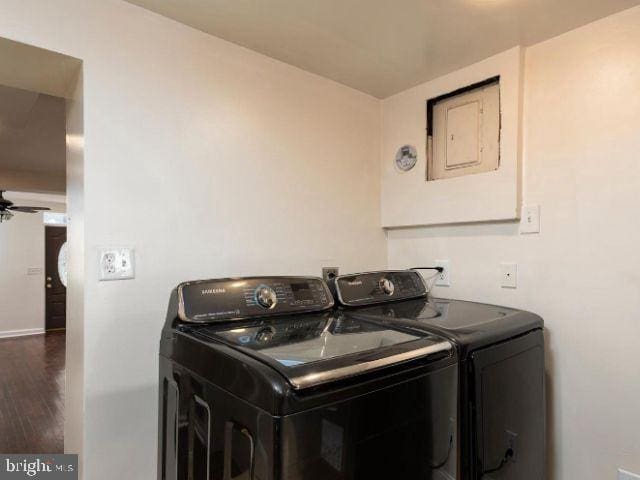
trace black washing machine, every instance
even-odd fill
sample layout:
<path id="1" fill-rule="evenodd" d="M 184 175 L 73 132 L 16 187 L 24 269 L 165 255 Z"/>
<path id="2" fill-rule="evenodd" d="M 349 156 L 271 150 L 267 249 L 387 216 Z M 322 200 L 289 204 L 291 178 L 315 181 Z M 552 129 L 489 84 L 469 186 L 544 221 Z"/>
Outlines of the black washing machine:
<path id="1" fill-rule="evenodd" d="M 459 401 L 459 479 L 464 480 L 494 479 L 507 480 L 545 480 L 545 387 L 543 320 L 535 314 L 510 308 L 462 301 L 429 298 L 421 275 L 416 270 L 373 272 L 336 277 L 329 284 L 338 302 L 352 318 L 380 321 L 390 326 L 399 326 L 442 335 L 456 345 L 459 357 L 460 378 Z"/>
<path id="2" fill-rule="evenodd" d="M 321 279 L 296 277 L 256 277 L 189 282 L 179 285 L 172 294 L 160 346 L 159 433 L 158 479 L 163 480 L 291 480 L 454 479 L 458 455 L 456 439 L 458 383 L 457 353 L 450 340 L 434 333 L 378 321 L 352 317 L 333 309 L 334 302 L 326 285 Z"/>

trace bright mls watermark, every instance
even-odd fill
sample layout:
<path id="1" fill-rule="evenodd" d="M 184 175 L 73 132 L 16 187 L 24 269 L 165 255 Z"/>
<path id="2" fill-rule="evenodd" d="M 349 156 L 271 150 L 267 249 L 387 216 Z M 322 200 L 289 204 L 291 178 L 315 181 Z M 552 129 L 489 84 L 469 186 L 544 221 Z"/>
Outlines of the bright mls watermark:
<path id="1" fill-rule="evenodd" d="M 14 480 L 23 479 L 46 480 L 78 480 L 78 456 L 75 454 L 18 454 L 8 455 L 0 454 L 0 480 Z"/>

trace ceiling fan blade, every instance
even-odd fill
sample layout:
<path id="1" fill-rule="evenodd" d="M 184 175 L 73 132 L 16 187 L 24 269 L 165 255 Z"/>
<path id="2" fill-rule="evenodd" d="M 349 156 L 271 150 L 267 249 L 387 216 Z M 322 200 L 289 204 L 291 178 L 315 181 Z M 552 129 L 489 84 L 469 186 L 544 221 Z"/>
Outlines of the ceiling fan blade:
<path id="1" fill-rule="evenodd" d="M 32 207 L 18 206 L 16 207 L 10 207 L 9 209 L 10 211 L 28 213 L 37 213 L 42 210 L 49 210 L 48 208 L 36 207 Z"/>
<path id="2" fill-rule="evenodd" d="M 34 211 L 42 211 L 49 210 L 51 209 L 47 207 L 43 207 L 23 206 L 10 206 L 9 209 L 15 211 L 27 211 L 25 210 Z"/>

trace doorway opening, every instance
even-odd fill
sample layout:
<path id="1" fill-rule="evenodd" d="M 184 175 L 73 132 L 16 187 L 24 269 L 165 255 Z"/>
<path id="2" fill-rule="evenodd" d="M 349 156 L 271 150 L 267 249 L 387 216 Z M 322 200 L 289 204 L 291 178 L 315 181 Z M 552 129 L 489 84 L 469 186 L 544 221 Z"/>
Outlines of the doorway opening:
<path id="1" fill-rule="evenodd" d="M 8 386 L 0 396 L 0 453 L 82 453 L 82 408 L 74 408 L 82 402 L 82 322 L 84 253 L 83 248 L 83 154 L 82 61 L 68 56 L 0 38 L 0 192 L 0 265 L 0 370 L 0 384 Z"/>
<path id="2" fill-rule="evenodd" d="M 0 453 L 63 453 L 64 381 L 66 309 L 66 288 L 59 288 L 60 276 L 54 269 L 52 257 L 58 254 L 60 238 L 67 232 L 64 225 L 52 227 L 46 225 L 45 213 L 64 216 L 66 208 L 64 195 L 56 195 L 9 191 L 4 194 L 5 219 L 0 225 L 0 262 L 4 268 L 0 269 L 0 367 L 1 384 L 7 386 L 0 397 L 0 411 L 6 414 L 0 416 Z M 8 138 L 15 141 L 21 136 L 15 131 L 27 128 L 23 125 L 19 128 L 6 127 L 0 135 L 0 165 L 6 169 L 11 163 L 5 160 L 7 155 L 13 156 L 25 146 L 15 142 L 10 148 Z M 0 118 L 7 120 L 6 108 L 7 101 L 0 104 Z M 43 140 L 36 135 L 32 135 L 31 144 Z M 62 158 L 64 167 L 64 148 Z"/>

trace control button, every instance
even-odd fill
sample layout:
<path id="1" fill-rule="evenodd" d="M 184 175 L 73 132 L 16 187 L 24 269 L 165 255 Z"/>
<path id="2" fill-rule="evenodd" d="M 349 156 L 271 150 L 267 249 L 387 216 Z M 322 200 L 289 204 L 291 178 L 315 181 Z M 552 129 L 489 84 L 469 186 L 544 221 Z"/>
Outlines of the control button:
<path id="1" fill-rule="evenodd" d="M 254 295 L 256 301 L 260 306 L 264 308 L 269 309 L 273 308 L 277 303 L 277 296 L 275 291 L 270 287 L 265 285 L 261 285 L 255 290 Z"/>
<path id="2" fill-rule="evenodd" d="M 380 280 L 379 284 L 380 288 L 384 293 L 388 295 L 392 295 L 394 293 L 395 287 L 392 281 L 388 279 L 384 278 Z"/>

